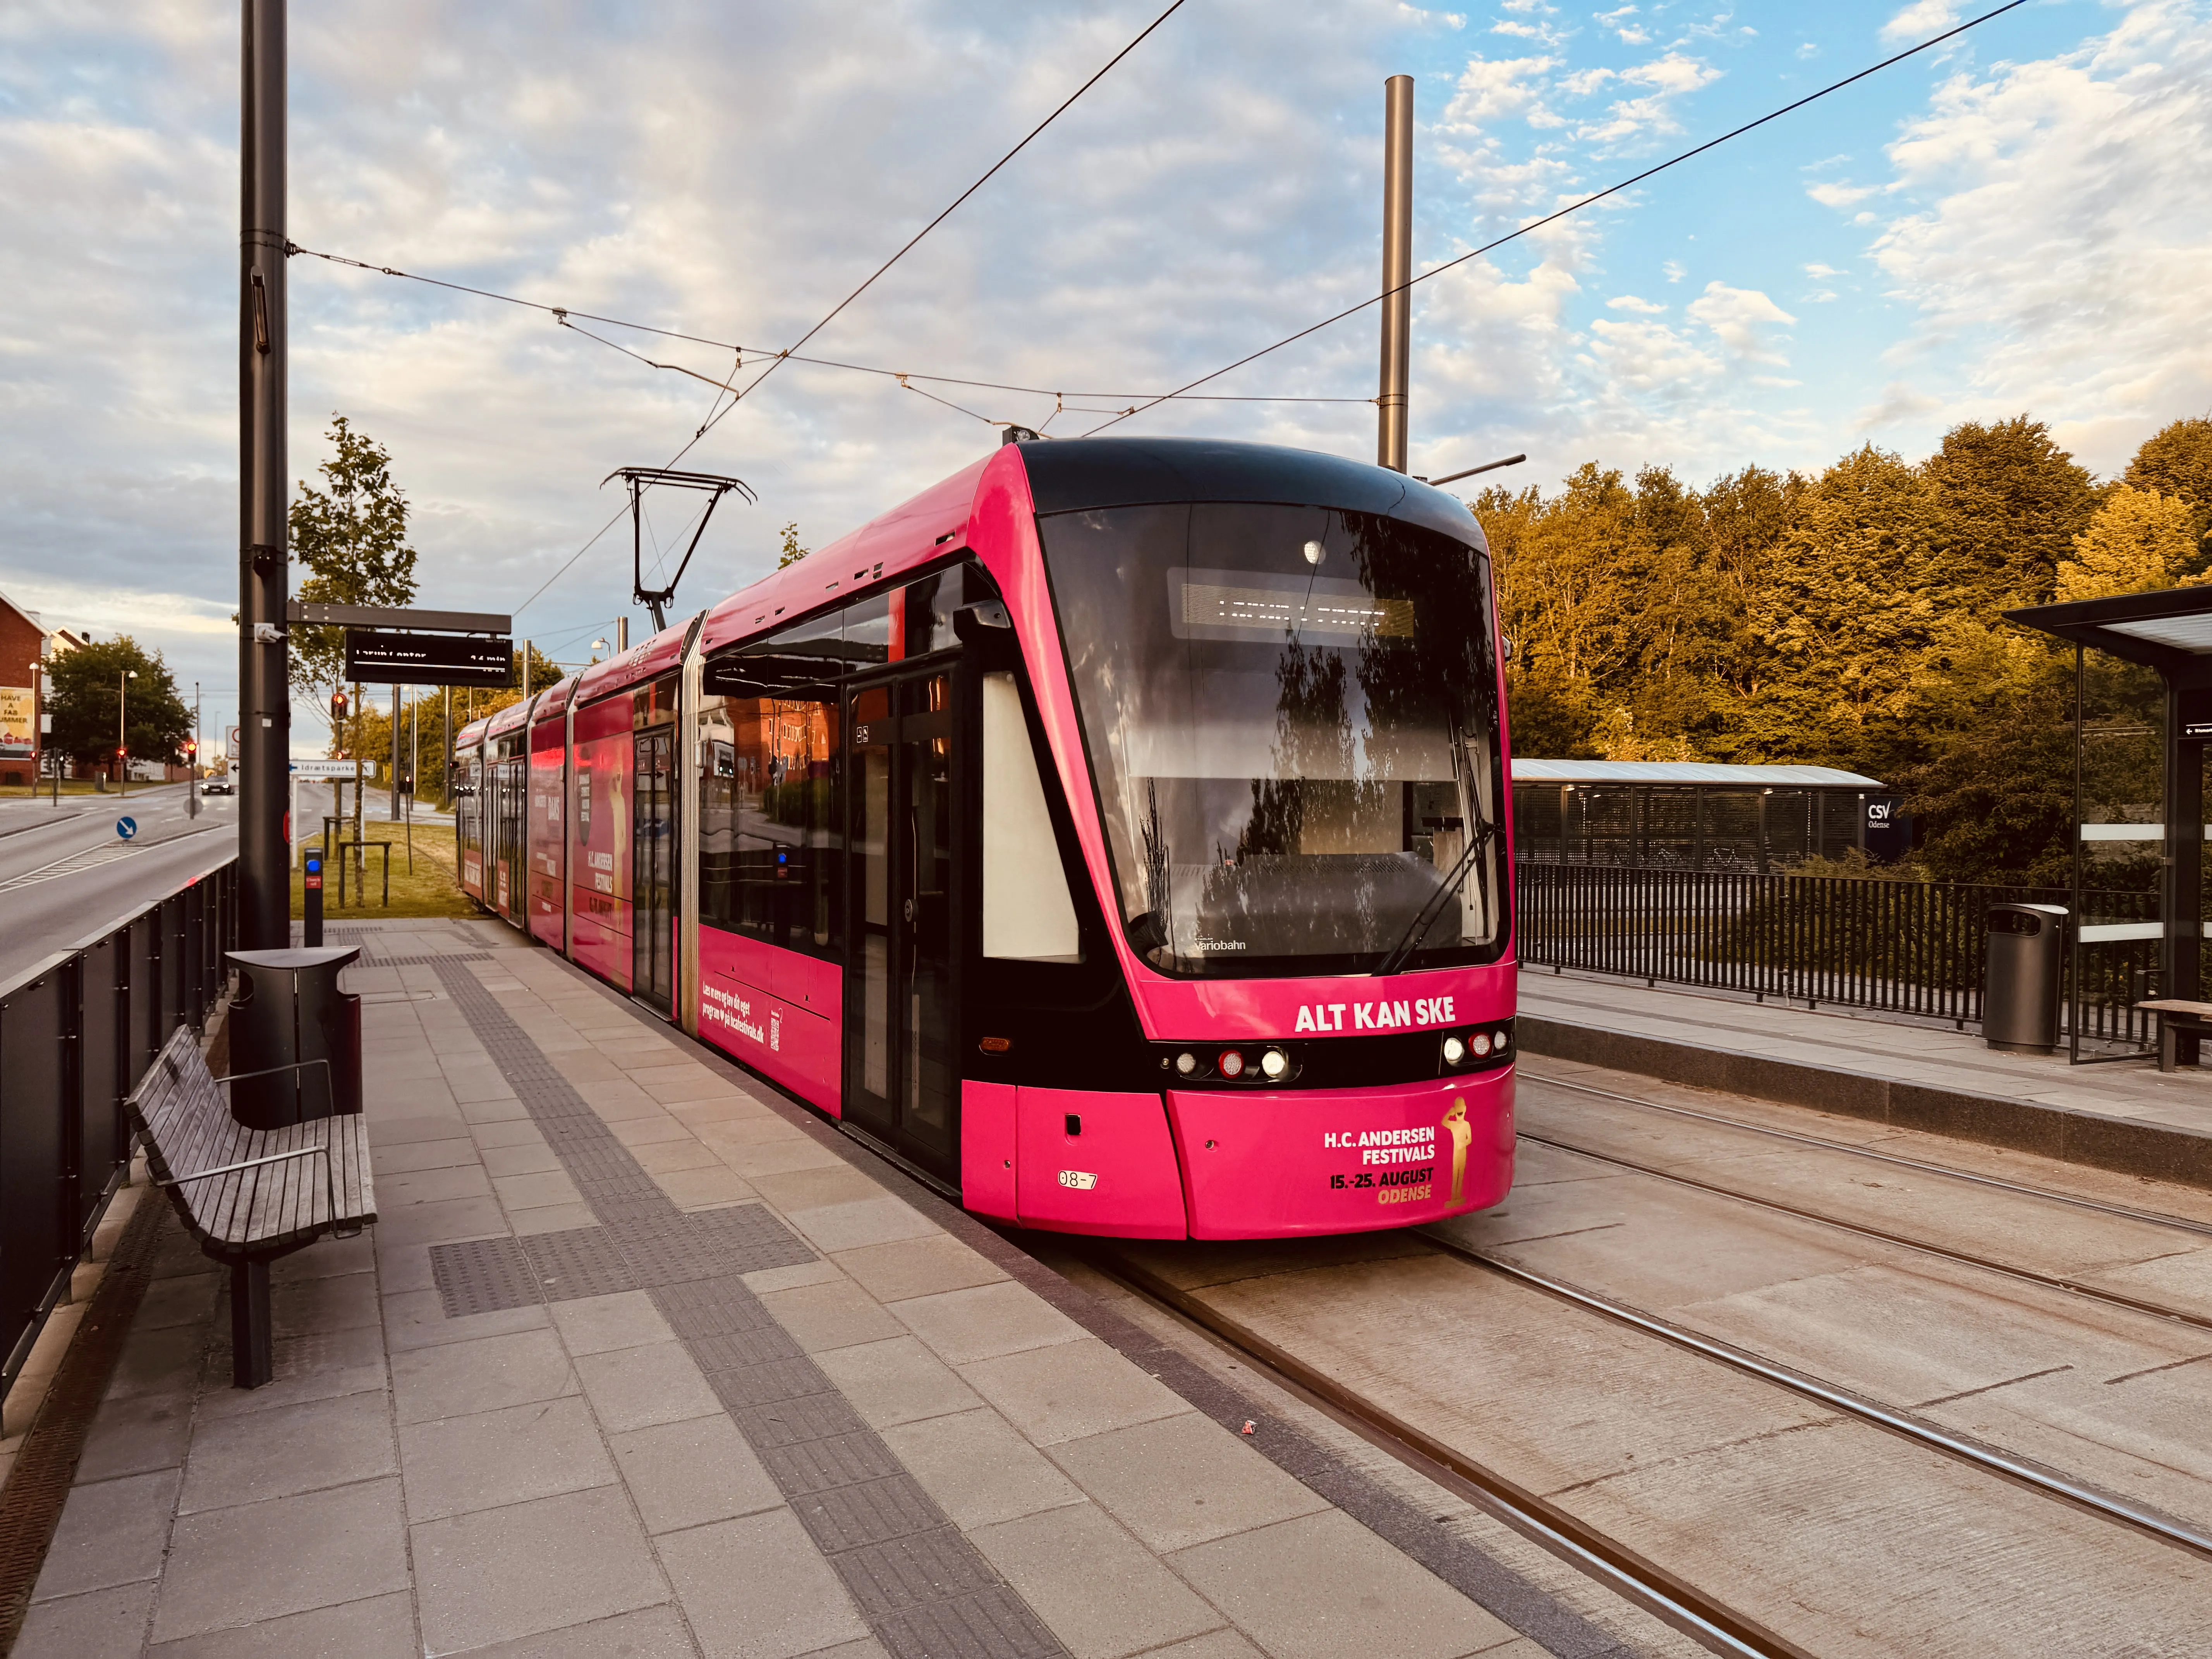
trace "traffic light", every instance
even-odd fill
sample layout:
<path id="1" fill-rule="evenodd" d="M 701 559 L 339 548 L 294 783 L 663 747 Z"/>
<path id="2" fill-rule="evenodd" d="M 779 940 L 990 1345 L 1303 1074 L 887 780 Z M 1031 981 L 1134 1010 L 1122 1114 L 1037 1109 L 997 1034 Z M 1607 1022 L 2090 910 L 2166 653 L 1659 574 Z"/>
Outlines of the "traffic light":
<path id="1" fill-rule="evenodd" d="M 198 746 L 197 739 L 188 738 L 184 742 L 182 747 L 188 762 L 196 757 Z"/>
<path id="2" fill-rule="evenodd" d="M 343 689 L 334 691 L 331 700 L 331 711 L 333 718 L 342 720 L 345 717 L 348 710 L 348 698 Z"/>

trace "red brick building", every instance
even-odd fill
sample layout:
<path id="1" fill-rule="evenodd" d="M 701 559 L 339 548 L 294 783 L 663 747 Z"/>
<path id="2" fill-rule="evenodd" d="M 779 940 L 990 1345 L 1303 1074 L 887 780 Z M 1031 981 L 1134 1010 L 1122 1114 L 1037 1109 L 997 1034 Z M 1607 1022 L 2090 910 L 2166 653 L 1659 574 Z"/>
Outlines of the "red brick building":
<path id="1" fill-rule="evenodd" d="M 39 617 L 0 595 L 0 785 L 21 786 L 36 781 L 39 768 L 41 671 L 35 665 L 46 652 L 47 638 Z"/>

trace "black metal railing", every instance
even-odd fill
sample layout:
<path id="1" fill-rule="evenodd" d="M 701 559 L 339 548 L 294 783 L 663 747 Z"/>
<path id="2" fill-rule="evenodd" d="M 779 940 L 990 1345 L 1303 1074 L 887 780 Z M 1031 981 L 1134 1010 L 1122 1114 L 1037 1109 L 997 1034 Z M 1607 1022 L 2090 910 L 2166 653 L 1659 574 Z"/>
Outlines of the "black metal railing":
<path id="1" fill-rule="evenodd" d="M 0 1398 L 11 1388 L 52 1310 L 58 1304 L 112 1194 L 126 1177 L 131 1147 L 123 1103 L 178 1024 L 202 1025 L 222 989 L 222 957 L 237 939 L 238 885 L 234 854 L 214 864 L 190 883 L 0 986 Z"/>
<path id="2" fill-rule="evenodd" d="M 1971 1024 L 1981 1019 L 1988 910 L 1999 902 L 2072 905 L 2068 889 L 1831 877 L 1529 863 L 1516 867 L 1519 956 L 1524 963 L 1807 1004 L 1860 1008 Z M 2085 1039 L 2135 1044 L 2148 1040 L 2145 1017 L 2136 1011 L 2146 970 L 2155 966 L 2157 939 L 2081 944 L 2079 982 L 2065 1000 Z M 2155 921 L 2155 895 L 2102 891 L 2084 895 L 2082 921 L 2102 924 Z"/>

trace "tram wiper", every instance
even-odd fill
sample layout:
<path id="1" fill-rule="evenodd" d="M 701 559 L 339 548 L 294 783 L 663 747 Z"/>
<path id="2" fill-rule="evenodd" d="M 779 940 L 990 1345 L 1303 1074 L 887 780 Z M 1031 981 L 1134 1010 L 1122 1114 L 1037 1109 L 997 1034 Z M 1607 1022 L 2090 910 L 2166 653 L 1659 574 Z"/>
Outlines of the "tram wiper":
<path id="1" fill-rule="evenodd" d="M 1448 902 L 1455 897 L 1474 867 L 1476 857 L 1488 847 L 1495 835 L 1495 828 L 1486 818 L 1480 820 L 1467 847 L 1446 878 L 1418 913 L 1401 939 L 1372 971 L 1377 977 L 1396 972 Z"/>

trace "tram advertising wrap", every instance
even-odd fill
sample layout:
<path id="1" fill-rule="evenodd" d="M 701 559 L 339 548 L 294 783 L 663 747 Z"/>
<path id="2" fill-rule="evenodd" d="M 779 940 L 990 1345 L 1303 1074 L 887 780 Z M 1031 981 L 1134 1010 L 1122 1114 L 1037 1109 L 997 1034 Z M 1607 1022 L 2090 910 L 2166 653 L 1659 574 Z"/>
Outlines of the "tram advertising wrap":
<path id="1" fill-rule="evenodd" d="M 568 957 L 900 1160 L 979 1213 L 1051 1231 L 1156 1237 L 1268 1237 L 1407 1226 L 1497 1204 L 1512 1182 L 1515 980 L 1506 723 L 1488 550 L 1462 502 L 1399 473 L 1300 451 L 1194 439 L 1014 442 L 870 525 L 459 738 L 455 777 L 516 795 L 510 829 L 465 787 L 459 832 L 466 890 Z M 490 863 L 506 855 L 528 898 L 499 891 Z"/>

